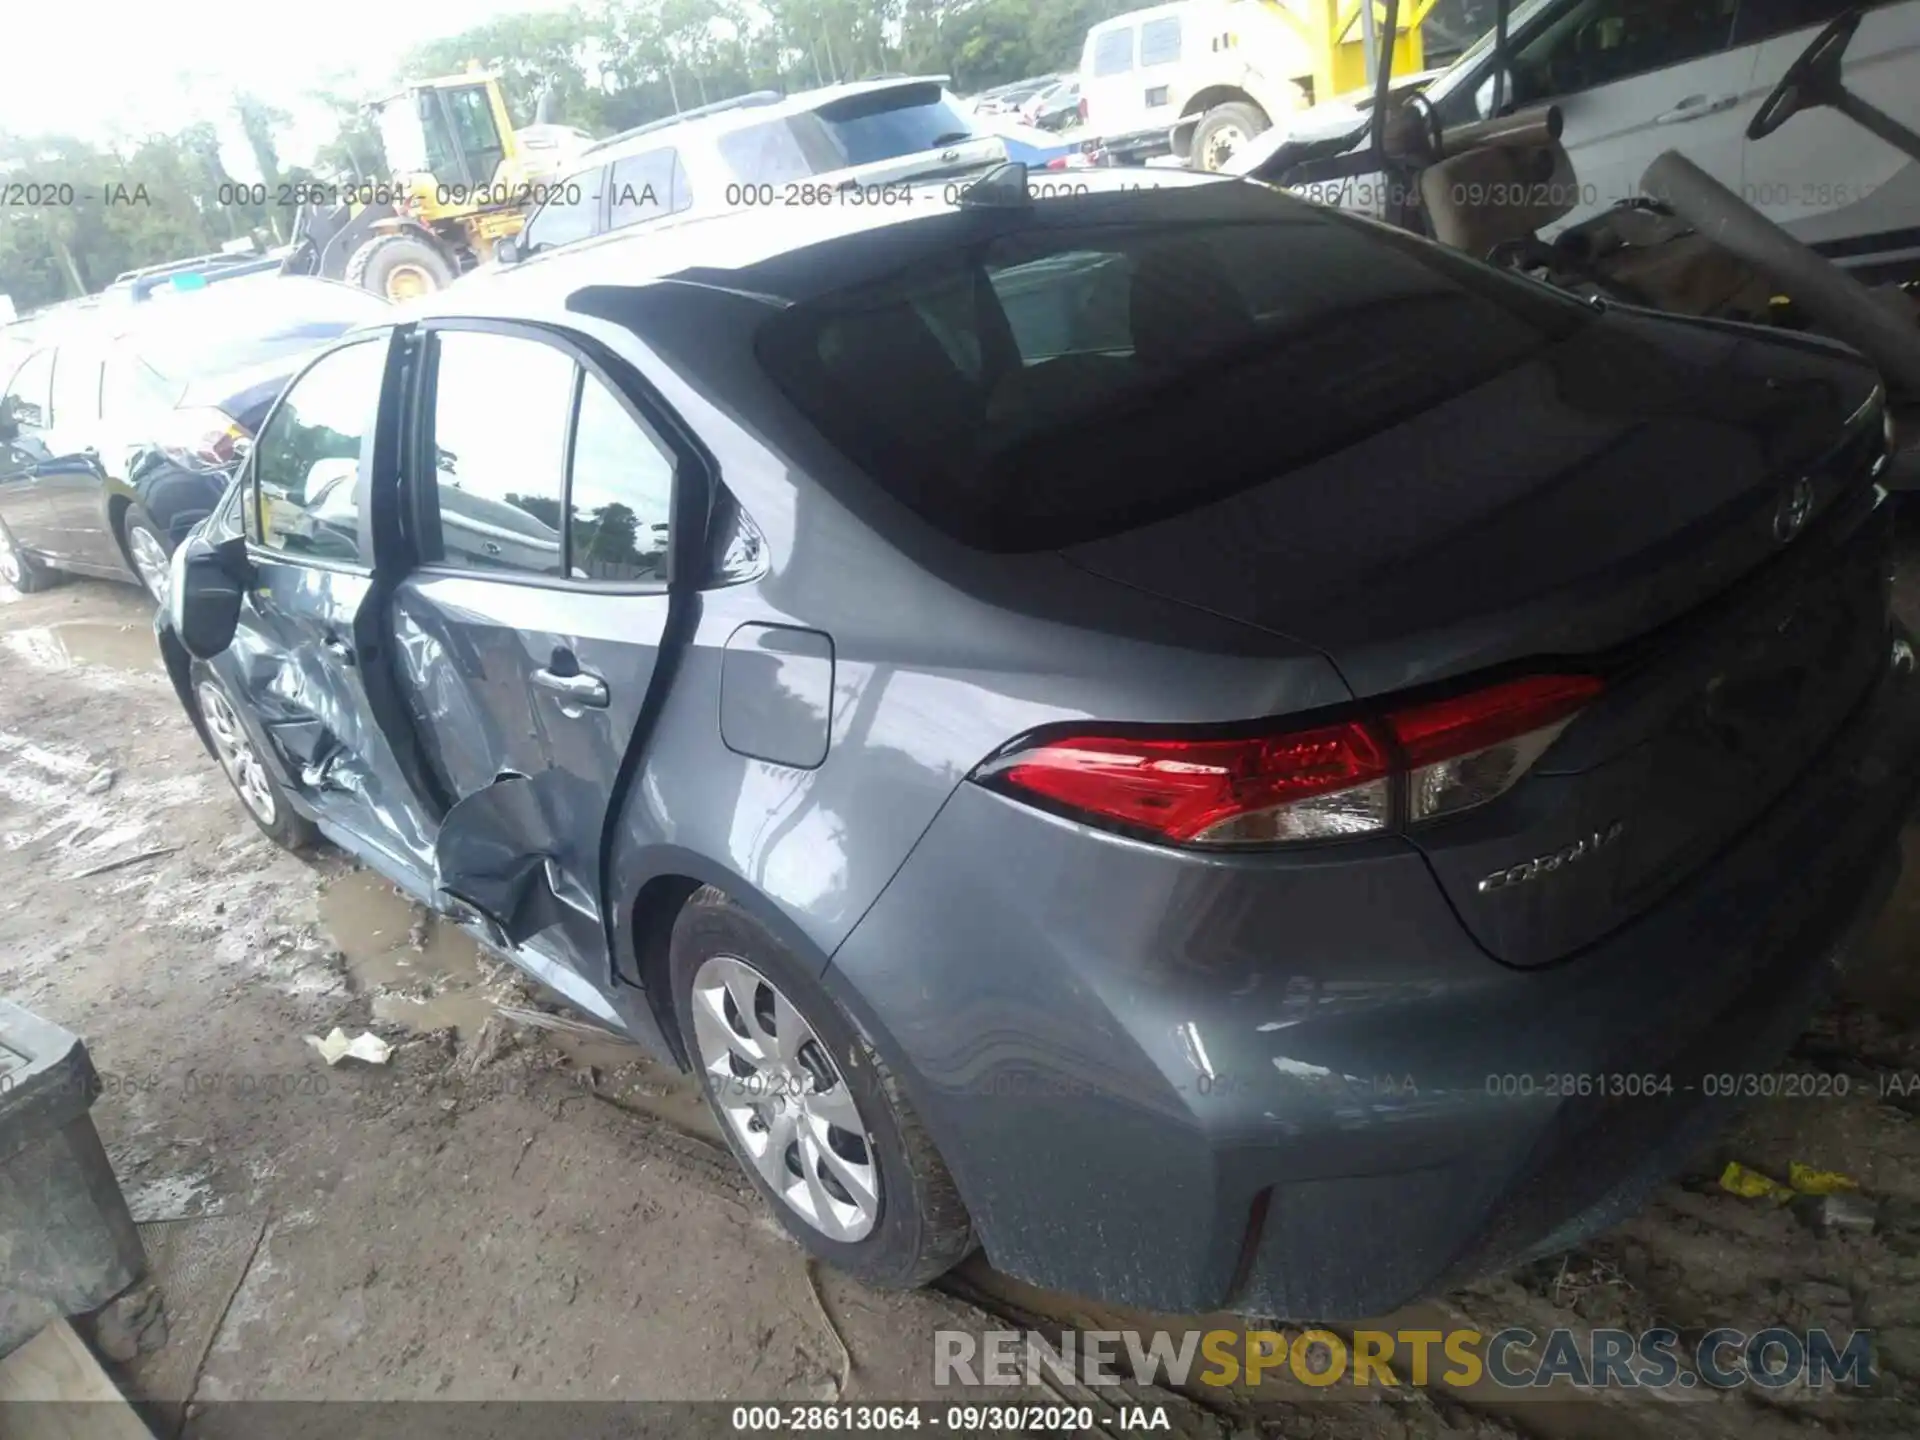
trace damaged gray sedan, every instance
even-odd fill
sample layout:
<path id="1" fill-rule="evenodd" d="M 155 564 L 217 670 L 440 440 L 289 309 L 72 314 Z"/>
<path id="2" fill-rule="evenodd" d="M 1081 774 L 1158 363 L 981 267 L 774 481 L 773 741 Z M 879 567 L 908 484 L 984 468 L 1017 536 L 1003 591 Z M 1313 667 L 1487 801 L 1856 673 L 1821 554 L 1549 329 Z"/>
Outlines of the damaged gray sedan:
<path id="1" fill-rule="evenodd" d="M 695 1071 L 740 1163 L 803 1245 L 877 1285 L 925 1282 L 977 1245 L 1022 1279 L 1166 1311 L 1359 1318 L 1577 1237 L 1629 1211 L 1715 1128 L 1731 1101 L 1708 1081 L 1776 1064 L 1891 881 L 1920 769 L 1920 695 L 1910 641 L 1888 617 L 1884 399 L 1872 369 L 1835 344 L 1584 304 L 1417 239 L 1247 183 L 1170 174 L 1153 190 L 1098 172 L 1051 198 L 999 175 L 961 197 L 723 217 L 540 257 L 343 340 L 290 382 L 221 508 L 178 553 L 160 642 L 180 698 L 256 822 L 285 846 L 331 839 L 597 1017 Z"/>

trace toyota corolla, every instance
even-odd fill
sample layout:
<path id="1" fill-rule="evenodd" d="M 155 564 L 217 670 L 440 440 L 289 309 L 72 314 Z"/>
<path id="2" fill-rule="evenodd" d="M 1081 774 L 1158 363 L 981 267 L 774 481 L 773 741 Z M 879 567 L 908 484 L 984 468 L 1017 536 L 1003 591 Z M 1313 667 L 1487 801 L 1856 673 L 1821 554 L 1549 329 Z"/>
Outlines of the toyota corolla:
<path id="1" fill-rule="evenodd" d="M 979 1245 L 998 1267 L 1040 1284 L 1168 1310 L 1357 1317 L 1574 1239 L 1627 1212 L 1723 1118 L 1703 1079 L 1776 1063 L 1886 890 L 1920 771 L 1920 710 L 1908 641 L 1889 618 L 1880 387 L 1856 356 L 1819 341 L 1583 304 L 1414 238 L 1247 183 L 1170 175 L 1156 189 L 1090 176 L 1083 193 L 1039 198 L 1011 170 L 948 202 L 721 218 L 536 260 L 344 339 L 291 380 L 218 514 L 179 553 L 160 640 L 182 701 L 256 822 L 284 845 L 326 837 L 477 933 L 576 1005 L 696 1072 L 740 1164 L 805 1247 L 878 1285 L 924 1283 Z"/>

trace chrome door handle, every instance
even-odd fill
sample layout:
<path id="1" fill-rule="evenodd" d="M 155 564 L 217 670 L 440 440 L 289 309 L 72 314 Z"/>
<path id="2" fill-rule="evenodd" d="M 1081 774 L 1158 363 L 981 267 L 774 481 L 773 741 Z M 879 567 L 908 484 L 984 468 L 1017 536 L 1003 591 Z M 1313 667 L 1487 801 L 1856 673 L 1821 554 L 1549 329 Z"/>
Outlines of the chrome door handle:
<path id="1" fill-rule="evenodd" d="M 610 693 L 604 680 L 598 676 L 585 673 L 560 674 L 550 669 L 542 668 L 533 672 L 532 679 L 535 684 L 559 694 L 575 705 L 606 709 L 610 701 Z"/>
<path id="2" fill-rule="evenodd" d="M 1689 122 L 1722 112 L 1737 105 L 1740 97 L 1736 94 L 1709 97 L 1704 95 L 1688 96 L 1671 109 L 1656 116 L 1655 123 L 1664 125 Z"/>

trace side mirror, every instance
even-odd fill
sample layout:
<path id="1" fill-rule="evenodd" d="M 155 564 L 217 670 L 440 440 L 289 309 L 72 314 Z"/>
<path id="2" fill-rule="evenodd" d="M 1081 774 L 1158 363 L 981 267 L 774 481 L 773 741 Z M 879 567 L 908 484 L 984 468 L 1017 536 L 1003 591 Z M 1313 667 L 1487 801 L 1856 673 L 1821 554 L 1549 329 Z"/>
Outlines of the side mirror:
<path id="1" fill-rule="evenodd" d="M 196 533 L 177 549 L 172 559 L 169 604 L 169 623 L 185 649 L 196 659 L 208 660 L 228 649 L 236 630 L 243 598 L 250 582 L 251 567 L 245 553 L 244 536 L 215 543 Z"/>
<path id="2" fill-rule="evenodd" d="M 495 259 L 503 266 L 517 264 L 523 257 L 524 253 L 519 242 L 513 237 L 504 237 L 495 243 L 494 252 Z"/>
<path id="3" fill-rule="evenodd" d="M 1501 79 L 1501 72 L 1496 71 L 1488 74 L 1475 91 L 1474 100 L 1476 112 L 1481 119 L 1494 119 L 1493 105 L 1497 80 Z M 1514 75 L 1510 68 L 1504 71 L 1504 83 L 1499 85 L 1502 110 L 1510 110 L 1518 104 Z"/>

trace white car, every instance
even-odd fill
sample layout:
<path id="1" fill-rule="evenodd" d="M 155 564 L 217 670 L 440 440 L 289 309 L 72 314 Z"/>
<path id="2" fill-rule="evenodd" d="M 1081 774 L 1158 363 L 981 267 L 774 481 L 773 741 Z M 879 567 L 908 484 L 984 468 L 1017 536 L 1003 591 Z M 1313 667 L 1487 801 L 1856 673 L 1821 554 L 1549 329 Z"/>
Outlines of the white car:
<path id="1" fill-rule="evenodd" d="M 841 189 L 857 186 L 877 204 L 889 203 L 893 181 L 975 173 L 1007 158 L 1003 141 L 978 131 L 938 76 L 839 84 L 789 97 L 770 92 L 721 103 L 600 142 L 578 156 L 579 167 L 547 186 L 547 199 L 500 258 L 511 261 L 618 230 L 675 217 L 694 218 L 754 207 L 789 216 L 797 208 L 846 203 Z"/>
<path id="2" fill-rule="evenodd" d="M 1920 165 L 1833 109 L 1805 110 L 1764 140 L 1748 141 L 1746 131 L 1762 101 L 1825 25 L 1858 5 L 1838 0 L 1525 0 L 1510 15 L 1504 109 L 1556 104 L 1579 190 L 1576 207 L 1546 236 L 1639 193 L 1641 175 L 1664 150 L 1677 150 L 1797 238 L 1850 268 L 1898 265 L 1920 258 Z M 1910 128 L 1920 128 L 1920 0 L 1870 5 L 1846 52 L 1843 76 L 1849 90 Z M 1494 101 L 1495 65 L 1491 33 L 1459 57 L 1426 91 L 1442 129 L 1486 118 Z M 1282 141 L 1261 138 L 1230 161 L 1229 173 L 1256 173 Z"/>
<path id="3" fill-rule="evenodd" d="M 1219 171 L 1231 154 L 1305 104 L 1314 60 L 1302 33 L 1284 18 L 1278 5 L 1255 0 L 1179 0 L 1101 21 L 1086 32 L 1079 74 L 1084 126 L 1109 141 L 1154 130 L 1170 137 L 1174 154 L 1200 170 Z"/>

